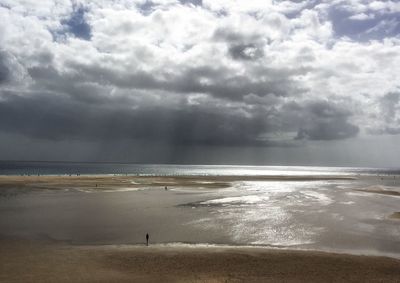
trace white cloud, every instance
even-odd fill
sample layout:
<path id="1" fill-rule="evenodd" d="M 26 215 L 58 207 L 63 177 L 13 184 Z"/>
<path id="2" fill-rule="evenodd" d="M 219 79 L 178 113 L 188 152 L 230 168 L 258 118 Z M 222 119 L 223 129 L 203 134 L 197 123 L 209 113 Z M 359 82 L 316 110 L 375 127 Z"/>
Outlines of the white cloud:
<path id="1" fill-rule="evenodd" d="M 354 20 L 358 20 L 360 21 L 372 19 L 375 17 L 374 14 L 370 14 L 360 13 L 361 14 L 356 14 L 349 17 L 349 19 Z"/>

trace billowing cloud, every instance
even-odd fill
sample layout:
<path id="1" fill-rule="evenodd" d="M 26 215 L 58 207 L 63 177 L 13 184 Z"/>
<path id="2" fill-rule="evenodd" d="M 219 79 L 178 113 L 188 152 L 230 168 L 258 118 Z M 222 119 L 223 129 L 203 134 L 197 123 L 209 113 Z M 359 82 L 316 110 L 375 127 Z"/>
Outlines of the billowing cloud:
<path id="1" fill-rule="evenodd" d="M 326 141 L 361 137 L 371 134 L 400 134 L 399 117 L 398 74 L 400 70 L 400 53 L 399 4 L 394 1 L 371 1 L 363 0 L 341 1 L 196 1 L 168 0 L 36 1 L 5 1 L 0 4 L 0 132 L 47 140 L 115 141 L 120 140 L 155 141 L 171 145 L 201 145 L 264 146 L 302 143 L 312 140 Z"/>

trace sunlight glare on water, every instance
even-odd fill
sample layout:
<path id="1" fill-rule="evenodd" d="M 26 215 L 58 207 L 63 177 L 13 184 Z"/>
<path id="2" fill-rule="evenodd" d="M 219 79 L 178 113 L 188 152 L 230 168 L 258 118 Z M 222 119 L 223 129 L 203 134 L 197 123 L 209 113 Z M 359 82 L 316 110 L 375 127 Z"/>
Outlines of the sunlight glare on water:
<path id="1" fill-rule="evenodd" d="M 232 194 L 238 194 L 234 196 L 221 197 L 201 202 L 200 206 L 206 206 L 213 210 L 213 218 L 202 219 L 201 224 L 203 227 L 209 225 L 214 227 L 218 223 L 229 228 L 234 241 L 259 245 L 288 246 L 313 243 L 317 234 L 321 232 L 324 228 L 299 221 L 296 221 L 296 214 L 303 213 L 311 206 L 315 209 L 320 209 L 329 204 L 333 201 L 326 193 L 326 188 L 330 183 L 327 181 L 287 181 L 283 182 L 273 181 L 242 181 L 234 184 Z"/>

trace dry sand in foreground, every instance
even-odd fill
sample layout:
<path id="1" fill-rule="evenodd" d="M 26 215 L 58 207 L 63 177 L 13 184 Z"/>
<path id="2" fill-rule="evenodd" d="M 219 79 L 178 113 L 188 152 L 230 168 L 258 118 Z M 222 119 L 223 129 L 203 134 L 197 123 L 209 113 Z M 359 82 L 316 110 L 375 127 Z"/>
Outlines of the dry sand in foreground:
<path id="1" fill-rule="evenodd" d="M 382 257 L 357 256 L 328 253 L 262 249 L 258 248 L 180 247 L 153 246 L 149 247 L 139 246 L 79 246 L 72 246 L 56 244 L 41 244 L 20 240 L 0 240 L 0 282 L 159 282 L 372 282 L 400 282 L 400 260 Z"/>

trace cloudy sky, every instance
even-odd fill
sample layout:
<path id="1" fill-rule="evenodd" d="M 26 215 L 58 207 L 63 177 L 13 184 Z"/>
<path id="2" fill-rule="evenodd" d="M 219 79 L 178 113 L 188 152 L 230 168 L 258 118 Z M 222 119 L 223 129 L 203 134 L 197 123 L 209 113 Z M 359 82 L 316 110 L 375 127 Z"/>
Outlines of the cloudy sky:
<path id="1" fill-rule="evenodd" d="M 95 1 L 73 0 L 0 0 L 0 160 L 68 160 L 167 163 L 291 164 L 322 165 L 400 166 L 400 2 L 381 0 L 294 0 L 290 1 L 258 0 L 99 0 Z"/>

